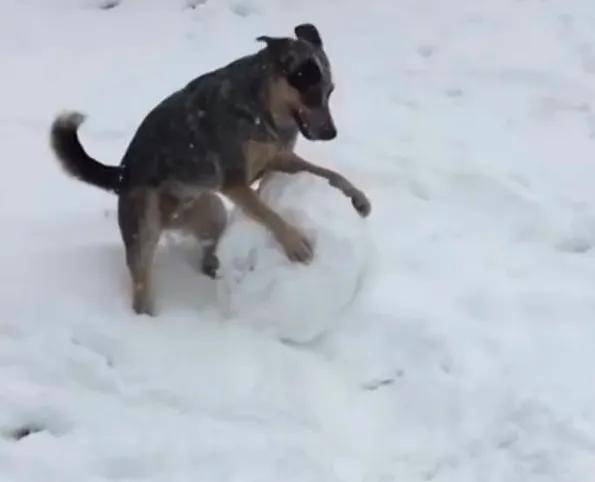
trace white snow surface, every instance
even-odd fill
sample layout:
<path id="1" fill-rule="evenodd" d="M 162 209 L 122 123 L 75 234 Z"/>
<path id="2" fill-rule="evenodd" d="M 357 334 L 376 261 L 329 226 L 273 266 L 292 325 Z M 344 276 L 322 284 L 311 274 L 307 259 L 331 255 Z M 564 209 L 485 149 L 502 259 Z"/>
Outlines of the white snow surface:
<path id="1" fill-rule="evenodd" d="M 163 482 L 417 482 L 595 482 L 595 5 L 592 0 L 377 0 L 366 2 L 353 0 L 2 0 L 0 20 L 0 140 L 3 168 L 0 178 L 0 482 Z M 317 255 L 310 267 L 289 265 L 269 236 L 235 215 L 221 247 L 224 274 L 218 284 L 197 273 L 198 251 L 190 241 L 165 236 L 155 266 L 159 313 L 154 319 L 131 314 L 129 283 L 115 216 L 115 198 L 64 176 L 48 148 L 49 122 L 63 109 L 78 109 L 90 115 L 80 132 L 86 149 L 103 162 L 117 164 L 141 119 L 159 100 L 201 73 L 256 50 L 256 35 L 287 35 L 304 20 L 318 25 L 333 66 L 337 88 L 331 103 L 340 135 L 331 143 L 298 142 L 297 151 L 310 160 L 340 171 L 368 194 L 374 207 L 369 218 L 361 221 L 341 193 L 310 176 L 274 180 L 287 192 L 268 198 L 316 239 Z M 257 259 L 252 271 L 232 278 L 235 259 Z"/>
<path id="2" fill-rule="evenodd" d="M 286 341 L 303 343 L 315 340 L 340 322 L 357 296 L 365 276 L 367 264 L 373 257 L 372 246 L 366 236 L 365 224 L 359 219 L 347 198 L 337 195 L 338 191 L 329 189 L 327 183 L 313 178 L 310 174 L 289 175 L 276 173 L 268 175 L 259 187 L 260 197 L 306 236 L 314 247 L 316 255 L 312 261 L 306 265 L 289 261 L 271 234 L 267 230 L 244 215 L 239 208 L 233 209 L 228 227 L 219 245 L 218 254 L 221 265 L 219 273 L 218 299 L 220 308 L 225 317 L 233 317 Z"/>

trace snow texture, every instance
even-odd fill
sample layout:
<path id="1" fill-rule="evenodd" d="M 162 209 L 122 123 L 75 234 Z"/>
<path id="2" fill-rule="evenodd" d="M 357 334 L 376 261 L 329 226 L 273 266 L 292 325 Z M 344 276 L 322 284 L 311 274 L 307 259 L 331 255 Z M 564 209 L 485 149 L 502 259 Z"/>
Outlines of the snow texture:
<path id="1" fill-rule="evenodd" d="M 221 241 L 218 251 L 221 267 L 220 272 L 219 303 L 224 316 L 243 319 L 243 323 L 250 322 L 257 329 L 268 331 L 283 340 L 297 342 L 308 342 L 322 335 L 338 321 L 357 296 L 365 274 L 366 264 L 371 260 L 372 250 L 364 225 L 346 197 L 326 183 L 307 174 L 291 175 L 274 173 L 260 185 L 260 197 L 287 220 L 302 231 L 315 247 L 316 256 L 307 266 L 289 261 L 271 234 L 248 218 L 238 209 L 234 209 L 226 232 Z"/>
<path id="2" fill-rule="evenodd" d="M 0 138 L 4 167 L 0 182 L 0 482 L 299 482 L 595 482 L 595 6 L 592 0 L 421 0 L 299 0 L 3 0 L 0 18 Z M 285 35 L 305 20 L 319 26 L 338 86 L 330 102 L 340 134 L 332 143 L 298 142 L 297 151 L 308 160 L 338 170 L 369 195 L 374 209 L 367 220 L 360 219 L 342 194 L 313 176 L 275 177 L 262 194 L 315 241 L 317 255 L 309 267 L 288 264 L 268 234 L 236 213 L 221 245 L 222 277 L 217 283 L 199 274 L 200 253 L 191 240 L 164 236 L 155 267 L 158 317 L 136 317 L 130 310 L 129 282 L 117 226 L 114 197 L 67 178 L 52 158 L 47 139 L 50 120 L 65 108 L 89 114 L 80 134 L 88 151 L 105 163 L 117 164 L 141 119 L 158 101 L 199 74 L 257 49 L 257 35 Z"/>

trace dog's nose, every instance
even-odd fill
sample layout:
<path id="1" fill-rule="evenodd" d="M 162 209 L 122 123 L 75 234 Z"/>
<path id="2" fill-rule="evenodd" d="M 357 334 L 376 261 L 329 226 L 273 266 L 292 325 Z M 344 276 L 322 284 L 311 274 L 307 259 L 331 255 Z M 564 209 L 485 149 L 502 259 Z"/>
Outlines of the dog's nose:
<path id="1" fill-rule="evenodd" d="M 323 128 L 321 130 L 319 134 L 319 138 L 322 140 L 330 140 L 334 139 L 337 135 L 337 131 L 334 125 L 330 124 L 332 125 L 327 125 Z"/>

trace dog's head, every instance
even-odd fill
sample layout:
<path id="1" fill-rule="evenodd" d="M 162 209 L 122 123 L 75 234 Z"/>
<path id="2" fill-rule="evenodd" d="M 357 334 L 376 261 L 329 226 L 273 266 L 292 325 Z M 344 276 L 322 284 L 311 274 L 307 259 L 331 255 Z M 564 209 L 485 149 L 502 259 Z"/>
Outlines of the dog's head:
<path id="1" fill-rule="evenodd" d="M 329 140 L 336 137 L 337 131 L 329 109 L 329 99 L 334 87 L 331 74 L 330 63 L 323 49 L 323 44 L 317 28 L 310 24 L 302 24 L 295 27 L 296 38 L 275 38 L 264 36 L 257 38 L 267 44 L 267 51 L 273 63 L 274 75 L 269 97 L 270 108 L 277 117 L 281 117 L 286 122 L 293 122 L 306 138 L 312 140 Z"/>

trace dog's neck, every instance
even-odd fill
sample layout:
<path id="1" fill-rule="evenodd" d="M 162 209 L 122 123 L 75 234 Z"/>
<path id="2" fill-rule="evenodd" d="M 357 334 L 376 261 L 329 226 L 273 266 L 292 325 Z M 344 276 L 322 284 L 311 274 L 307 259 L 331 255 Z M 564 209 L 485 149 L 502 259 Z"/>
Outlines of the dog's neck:
<path id="1" fill-rule="evenodd" d="M 284 79 L 273 77 L 268 77 L 265 82 L 263 96 L 263 109 L 268 112 L 273 122 L 278 128 L 285 129 L 295 125 L 287 100 L 288 97 L 286 83 Z"/>
<path id="2" fill-rule="evenodd" d="M 279 141 L 285 144 L 293 144 L 297 136 L 298 129 L 289 109 L 287 84 L 285 80 L 276 75 L 275 66 L 265 50 L 239 59 L 217 71 L 218 76 L 216 95 L 219 101 L 226 105 L 227 114 L 235 115 L 253 124 L 263 139 Z M 191 90 L 196 81 L 188 85 Z M 200 100 L 199 105 L 204 101 Z"/>
<path id="3" fill-rule="evenodd" d="M 255 103 L 256 110 L 260 113 L 260 119 L 264 127 L 278 139 L 295 141 L 298 131 L 295 121 L 292 116 L 289 104 L 291 94 L 286 81 L 275 73 L 275 67 L 262 51 L 254 56 L 256 62 L 253 77 L 249 79 L 251 96 Z"/>

